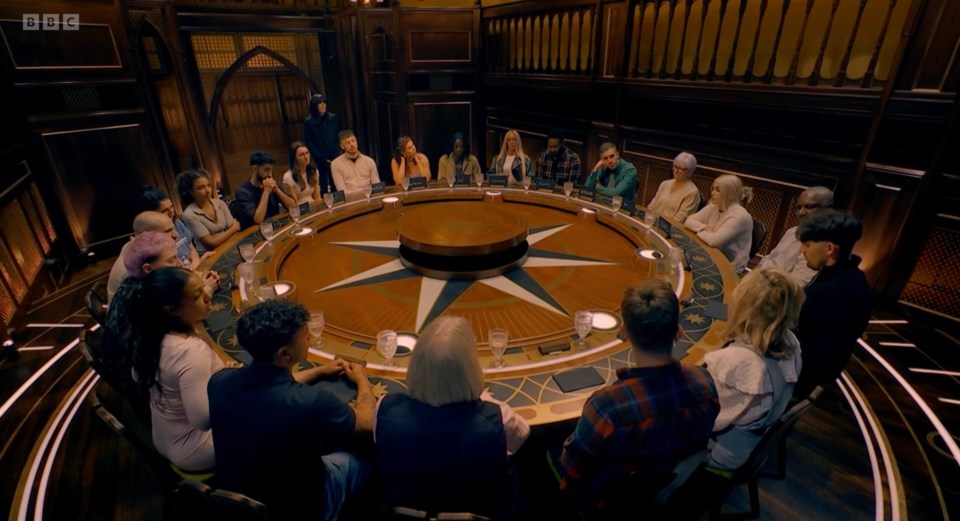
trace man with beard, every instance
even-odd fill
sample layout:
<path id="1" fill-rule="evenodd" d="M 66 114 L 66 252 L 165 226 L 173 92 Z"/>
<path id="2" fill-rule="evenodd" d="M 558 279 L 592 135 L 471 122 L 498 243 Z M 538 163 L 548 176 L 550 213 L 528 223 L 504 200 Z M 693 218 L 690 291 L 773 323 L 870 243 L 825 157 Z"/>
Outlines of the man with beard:
<path id="1" fill-rule="evenodd" d="M 273 166 L 275 162 L 271 155 L 265 152 L 257 151 L 250 155 L 251 178 L 236 189 L 235 195 L 238 214 L 234 216 L 239 220 L 241 228 L 246 228 L 254 224 L 259 225 L 266 219 L 280 213 L 280 204 L 287 208 L 296 205 L 296 201 L 284 192 L 273 177 Z"/>
<path id="2" fill-rule="evenodd" d="M 547 135 L 547 149 L 539 155 L 536 165 L 536 171 L 539 177 L 554 179 L 559 185 L 569 180 L 579 185 L 581 170 L 581 164 L 579 156 L 565 145 L 564 131 L 554 127 Z"/>

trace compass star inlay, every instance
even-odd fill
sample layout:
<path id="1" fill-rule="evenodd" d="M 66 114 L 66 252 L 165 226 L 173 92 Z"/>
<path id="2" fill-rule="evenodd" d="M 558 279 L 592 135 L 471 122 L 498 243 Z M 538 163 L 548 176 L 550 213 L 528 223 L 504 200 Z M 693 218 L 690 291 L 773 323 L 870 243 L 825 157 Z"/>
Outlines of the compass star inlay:
<path id="1" fill-rule="evenodd" d="M 570 316 L 569 312 L 550 295 L 550 293 L 525 271 L 532 268 L 556 267 L 612 266 L 617 263 L 560 252 L 530 248 L 526 259 L 521 266 L 502 275 L 476 280 L 445 280 L 424 276 L 402 264 L 400 258 L 400 242 L 396 240 L 380 241 L 339 241 L 330 244 L 394 258 L 387 262 L 314 291 L 323 292 L 368 285 L 416 277 L 422 277 L 417 308 L 416 331 L 422 330 L 425 325 L 440 315 L 474 284 L 479 283 L 562 316 Z M 567 224 L 529 229 L 526 241 L 531 246 L 571 226 Z"/>

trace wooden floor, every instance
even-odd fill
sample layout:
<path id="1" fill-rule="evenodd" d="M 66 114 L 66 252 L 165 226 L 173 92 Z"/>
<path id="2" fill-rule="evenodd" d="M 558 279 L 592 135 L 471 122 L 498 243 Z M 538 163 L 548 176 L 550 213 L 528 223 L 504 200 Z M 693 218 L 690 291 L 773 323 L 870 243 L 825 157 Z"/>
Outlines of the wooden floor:
<path id="1" fill-rule="evenodd" d="M 852 386 L 829 389 L 800 421 L 789 442 L 786 479 L 760 481 L 761 516 L 762 520 L 943 519 L 960 516 L 960 468 L 936 431 L 917 409 L 914 403 L 866 352 L 858 352 L 848 369 Z M 48 350 L 21 352 L 19 360 L 0 362 L 0 399 L 5 400 L 0 421 L 0 466 L 4 469 L 1 504 L 10 510 L 10 519 L 164 520 L 164 497 L 156 478 L 132 447 L 104 424 L 82 396 L 91 389 L 78 384 L 91 373 L 76 348 L 67 349 L 80 330 L 75 328 L 34 328 L 17 333 L 20 346 L 54 346 Z M 517 456 L 518 473 L 526 495 L 527 519 L 569 519 L 571 513 L 557 508 L 556 490 L 543 462 L 543 447 L 566 433 L 538 430 Z M 27 319 L 33 321 L 93 324 L 83 310 L 82 293 L 93 279 L 87 279 L 72 289 L 43 302 Z M 936 394 L 960 398 L 958 378 L 913 382 L 955 438 L 960 431 L 960 406 L 937 400 Z M 935 367 L 957 370 L 958 347 L 947 342 L 932 341 L 930 351 L 940 357 Z M 904 373 L 922 361 L 932 364 L 930 356 L 915 349 L 893 353 Z M 747 509 L 746 489 L 734 491 L 724 510 Z M 867 339 L 894 338 L 887 326 L 872 326 Z M 37 373 L 42 375 L 15 401 L 17 388 Z M 863 396 L 867 409 L 846 396 Z M 936 338 L 936 330 L 920 329 Z"/>

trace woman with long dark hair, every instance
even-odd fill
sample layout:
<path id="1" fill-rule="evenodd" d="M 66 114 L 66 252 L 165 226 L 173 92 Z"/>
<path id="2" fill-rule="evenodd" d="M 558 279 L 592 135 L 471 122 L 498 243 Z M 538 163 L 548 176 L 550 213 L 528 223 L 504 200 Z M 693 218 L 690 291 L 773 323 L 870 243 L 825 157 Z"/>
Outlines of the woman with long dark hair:
<path id="1" fill-rule="evenodd" d="M 142 397 L 149 400 L 154 444 L 159 452 L 177 466 L 187 471 L 202 471 L 212 469 L 215 463 L 207 393 L 207 384 L 212 374 L 223 368 L 224 364 L 211 347 L 196 331 L 201 321 L 210 314 L 211 300 L 200 276 L 181 268 L 160 268 L 149 273 L 142 279 L 141 287 L 132 300 L 132 325 L 128 345 L 132 346 L 134 371 L 138 389 Z"/>
<path id="2" fill-rule="evenodd" d="M 307 145 L 300 141 L 295 141 L 290 145 L 289 154 L 289 162 L 290 168 L 283 174 L 282 183 L 284 190 L 300 204 L 320 201 L 321 197 L 318 170 L 312 159 Z"/>
<path id="3" fill-rule="evenodd" d="M 438 164 L 438 181 L 442 182 L 451 177 L 464 176 L 471 177 L 477 173 L 481 173 L 481 169 L 477 157 L 471 153 L 469 142 L 461 132 L 455 132 L 452 137 L 446 154 L 440 157 Z"/>
<path id="4" fill-rule="evenodd" d="M 402 136 L 398 139 L 391 163 L 392 174 L 396 184 L 401 184 L 403 178 L 420 177 L 425 177 L 428 183 L 431 179 L 431 174 L 429 162 L 426 156 L 418 151 L 414 142 L 409 136 Z"/>
<path id="5" fill-rule="evenodd" d="M 176 177 L 177 186 L 182 205 L 187 205 L 182 214 L 185 222 L 194 234 L 194 242 L 197 250 L 200 254 L 216 248 L 228 240 L 240 230 L 240 224 L 232 215 L 226 203 L 221 199 L 214 196 L 214 190 L 209 173 L 201 169 L 193 169 L 181 173 Z"/>

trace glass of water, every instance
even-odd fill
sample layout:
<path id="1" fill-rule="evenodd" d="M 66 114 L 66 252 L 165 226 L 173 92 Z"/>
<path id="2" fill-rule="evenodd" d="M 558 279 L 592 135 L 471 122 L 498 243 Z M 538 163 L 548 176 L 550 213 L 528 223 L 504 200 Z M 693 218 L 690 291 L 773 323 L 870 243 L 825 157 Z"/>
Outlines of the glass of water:
<path id="1" fill-rule="evenodd" d="M 522 181 L 522 185 L 525 191 L 529 190 L 529 189 L 532 184 L 532 178 L 529 176 L 524 176 Z"/>
<path id="2" fill-rule="evenodd" d="M 246 262 L 250 262 L 254 260 L 256 252 L 254 245 L 251 243 L 241 243 L 238 248 L 241 258 Z"/>
<path id="3" fill-rule="evenodd" d="M 582 310 L 575 313 L 575 327 L 578 337 L 577 345 L 581 349 L 585 349 L 587 345 L 585 339 L 589 334 L 593 326 L 593 315 L 592 311 Z"/>
<path id="4" fill-rule="evenodd" d="M 308 327 L 311 337 L 311 345 L 319 346 L 324 344 L 324 342 L 321 336 L 324 329 L 325 323 L 324 315 L 322 311 L 312 312 L 309 314 Z"/>
<path id="5" fill-rule="evenodd" d="M 477 185 L 478 187 L 478 191 L 480 191 L 484 180 L 484 175 L 481 173 L 476 173 L 474 176 L 474 181 Z"/>
<path id="6" fill-rule="evenodd" d="M 267 242 L 271 241 L 274 235 L 274 228 L 272 222 L 263 222 L 260 226 L 260 231 Z"/>
<path id="7" fill-rule="evenodd" d="M 503 328 L 494 328 L 489 331 L 488 336 L 489 347 L 494 357 L 494 361 L 492 367 L 497 368 L 504 367 L 503 356 L 506 350 L 508 342 L 508 331 Z"/>
<path id="8" fill-rule="evenodd" d="M 566 181 L 563 185 L 563 189 L 566 197 L 569 198 L 571 195 L 573 191 L 574 185 L 574 183 L 570 181 Z"/>
<path id="9" fill-rule="evenodd" d="M 453 188 L 456 180 L 456 176 L 455 175 L 451 175 L 447 177 L 447 183 L 450 190 L 452 191 Z"/>
<path id="10" fill-rule="evenodd" d="M 294 206 L 289 209 L 289 213 L 290 217 L 294 220 L 295 226 L 292 230 L 293 234 L 299 233 L 302 229 L 299 224 L 301 216 L 300 206 Z"/>
<path id="11" fill-rule="evenodd" d="M 328 192 L 323 195 L 323 199 L 324 203 L 328 209 L 332 209 L 334 205 L 334 197 L 332 192 Z"/>
<path id="12" fill-rule="evenodd" d="M 384 330 L 377 334 L 377 342 L 376 347 L 377 353 L 387 361 L 387 367 L 396 367 L 397 363 L 394 359 L 397 349 L 397 335 L 396 331 L 390 330 Z"/>
<path id="13" fill-rule="evenodd" d="M 410 181 L 409 177 L 405 176 L 401 179 L 401 185 L 405 193 L 408 191 L 410 185 Z"/>
<path id="14" fill-rule="evenodd" d="M 613 217 L 616 218 L 620 208 L 622 207 L 623 201 L 623 196 L 613 196 L 612 199 Z"/>

